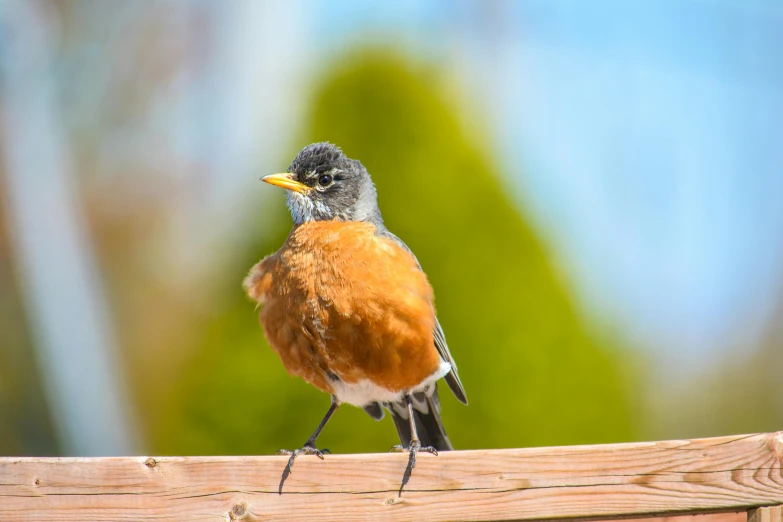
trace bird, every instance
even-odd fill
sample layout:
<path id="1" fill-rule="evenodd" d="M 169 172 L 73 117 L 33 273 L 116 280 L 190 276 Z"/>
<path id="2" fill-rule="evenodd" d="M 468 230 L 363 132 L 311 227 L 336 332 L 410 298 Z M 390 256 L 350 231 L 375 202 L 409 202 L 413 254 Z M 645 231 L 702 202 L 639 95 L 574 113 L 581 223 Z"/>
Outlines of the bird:
<path id="1" fill-rule="evenodd" d="M 401 440 L 392 450 L 409 453 L 409 470 L 415 466 L 417 453 L 453 450 L 441 420 L 437 383 L 442 378 L 459 401 L 467 405 L 467 397 L 435 310 L 432 288 L 417 258 L 404 242 L 386 228 L 377 201 L 377 191 L 366 168 L 357 160 L 348 158 L 339 147 L 325 141 L 305 146 L 296 156 L 286 172 L 262 177 L 264 182 L 287 190 L 287 202 L 294 224 L 282 247 L 253 266 L 242 283 L 245 291 L 259 309 L 259 322 L 272 349 L 276 352 L 288 373 L 331 395 L 331 405 L 314 432 L 299 450 L 280 450 L 278 454 L 288 455 L 288 473 L 298 455 L 314 455 L 322 459 L 328 450 L 317 449 L 316 440 L 340 404 L 349 404 L 364 409 L 374 420 L 381 420 L 388 410 Z"/>

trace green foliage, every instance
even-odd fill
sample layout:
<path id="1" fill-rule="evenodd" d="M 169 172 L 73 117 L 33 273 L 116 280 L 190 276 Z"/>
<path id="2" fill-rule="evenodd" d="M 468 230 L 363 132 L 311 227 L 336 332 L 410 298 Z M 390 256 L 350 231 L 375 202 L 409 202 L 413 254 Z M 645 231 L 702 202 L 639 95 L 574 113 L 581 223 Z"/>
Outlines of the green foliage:
<path id="1" fill-rule="evenodd" d="M 300 145 L 325 140 L 341 146 L 348 156 L 362 160 L 377 184 L 381 209 L 388 227 L 414 250 L 436 290 L 438 312 L 470 400 L 468 408 L 458 403 L 442 384 L 443 418 L 457 448 L 512 447 L 629 440 L 634 437 L 630 384 L 620 350 L 600 345 L 579 319 L 566 288 L 557 278 L 538 238 L 533 234 L 500 181 L 494 161 L 467 137 L 439 89 L 401 58 L 381 53 L 356 54 L 329 72 L 315 90 L 312 115 Z M 299 447 L 313 430 L 330 403 L 328 397 L 287 374 L 264 340 L 252 304 L 241 296 L 238 283 L 254 261 L 280 247 L 291 223 L 281 202 L 265 214 L 277 229 L 272 240 L 256 245 L 229 270 L 226 285 L 233 292 L 206 327 L 204 342 L 172 407 L 183 413 L 158 430 L 155 444 L 161 452 L 196 453 L 268 453 L 280 447 Z M 377 424 L 360 410 L 347 406 L 338 411 L 319 443 L 337 452 L 384 451 L 397 440 L 389 418 Z"/>

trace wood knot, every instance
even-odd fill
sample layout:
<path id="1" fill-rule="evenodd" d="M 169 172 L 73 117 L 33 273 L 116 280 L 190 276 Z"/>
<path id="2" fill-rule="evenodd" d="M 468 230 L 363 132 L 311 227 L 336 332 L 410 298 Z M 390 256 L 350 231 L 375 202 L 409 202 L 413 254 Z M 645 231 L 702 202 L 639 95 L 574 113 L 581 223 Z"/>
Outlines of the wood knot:
<path id="1" fill-rule="evenodd" d="M 246 511 L 246 502 L 242 502 L 234 505 L 229 513 L 229 517 L 232 521 L 245 515 Z"/>
<path id="2" fill-rule="evenodd" d="M 40 479 L 36 478 L 34 481 L 34 486 L 40 486 Z"/>
<path id="3" fill-rule="evenodd" d="M 148 468 L 153 469 L 157 466 L 158 463 L 157 462 L 155 459 L 150 457 L 146 459 L 145 464 Z"/>

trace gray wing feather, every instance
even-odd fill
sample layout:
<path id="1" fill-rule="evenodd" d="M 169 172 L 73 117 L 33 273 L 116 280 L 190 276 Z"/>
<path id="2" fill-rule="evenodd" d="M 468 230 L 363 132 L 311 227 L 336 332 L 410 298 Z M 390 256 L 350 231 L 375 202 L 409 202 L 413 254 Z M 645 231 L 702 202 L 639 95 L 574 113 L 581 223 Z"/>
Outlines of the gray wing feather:
<path id="1" fill-rule="evenodd" d="M 436 316 L 436 325 L 434 331 L 434 343 L 441 357 L 450 364 L 452 369 L 444 378 L 447 384 L 458 400 L 464 404 L 468 404 L 466 393 L 458 375 L 458 370 L 455 362 L 450 353 L 441 325 Z"/>

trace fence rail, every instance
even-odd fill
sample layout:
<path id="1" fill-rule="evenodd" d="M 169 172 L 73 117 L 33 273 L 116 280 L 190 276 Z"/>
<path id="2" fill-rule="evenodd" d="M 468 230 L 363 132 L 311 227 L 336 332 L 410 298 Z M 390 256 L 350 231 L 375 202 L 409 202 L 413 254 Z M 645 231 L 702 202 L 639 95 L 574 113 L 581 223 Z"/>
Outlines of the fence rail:
<path id="1" fill-rule="evenodd" d="M 400 489 L 407 464 L 406 454 L 329 455 L 323 461 L 311 456 L 298 458 L 292 474 L 284 478 L 285 457 L 133 457 L 89 458 L 0 458 L 0 520 L 29 521 L 154 520 L 384 520 L 511 520 L 632 518 L 747 511 L 750 522 L 783 522 L 783 432 L 702 439 L 586 446 L 443 452 L 438 456 L 421 454 L 408 482 Z"/>

